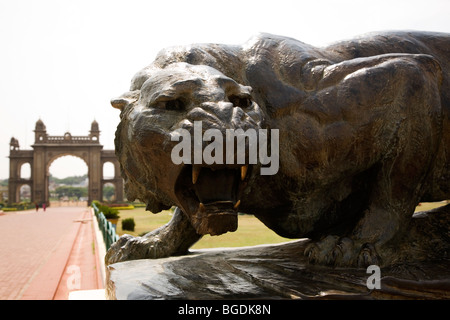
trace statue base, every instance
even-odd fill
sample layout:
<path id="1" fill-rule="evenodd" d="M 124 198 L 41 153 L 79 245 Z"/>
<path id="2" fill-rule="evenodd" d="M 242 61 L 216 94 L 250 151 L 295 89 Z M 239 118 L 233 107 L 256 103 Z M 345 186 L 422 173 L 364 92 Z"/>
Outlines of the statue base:
<path id="1" fill-rule="evenodd" d="M 310 265 L 302 253 L 309 240 L 303 239 L 281 244 L 236 248 L 226 248 L 199 250 L 193 251 L 188 255 L 158 259 L 147 259 L 122 262 L 109 265 L 106 274 L 106 295 L 108 299 L 180 300 L 219 299 L 450 299 L 450 269 L 447 261 L 432 262 L 397 265 L 380 269 L 378 273 L 370 270 L 347 268 L 335 268 Z"/>

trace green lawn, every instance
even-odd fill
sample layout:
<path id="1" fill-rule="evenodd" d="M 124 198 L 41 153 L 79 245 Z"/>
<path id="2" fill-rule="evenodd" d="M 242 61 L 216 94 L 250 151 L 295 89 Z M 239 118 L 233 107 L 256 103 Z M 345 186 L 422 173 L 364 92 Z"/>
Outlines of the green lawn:
<path id="1" fill-rule="evenodd" d="M 218 236 L 205 236 L 192 247 L 195 248 L 236 247 L 285 242 L 291 240 L 279 236 L 260 222 L 259 220 L 252 216 L 248 215 L 239 215 L 238 220 L 238 230 L 235 232 L 231 232 Z M 135 236 L 155 229 L 170 221 L 172 215 L 172 211 L 163 211 L 157 214 L 153 214 L 147 211 L 143 208 L 136 208 L 132 210 L 120 210 L 120 218 L 117 227 L 117 232 L 119 236 L 127 233 Z M 134 218 L 136 226 L 134 232 L 122 230 L 121 219 Z"/>
<path id="2" fill-rule="evenodd" d="M 205 236 L 192 247 L 197 249 L 204 248 L 229 247 L 254 246 L 253 245 L 276 243 L 290 241 L 291 239 L 284 238 L 279 236 L 260 222 L 259 220 L 252 216 L 248 215 L 239 215 L 238 219 L 238 230 L 235 232 L 231 232 L 218 236 Z M 172 216 L 172 212 L 168 210 L 157 214 L 153 214 L 147 211 L 143 208 L 136 208 L 132 210 L 120 210 L 120 218 L 117 227 L 117 232 L 119 236 L 127 233 L 136 236 L 155 229 L 169 222 Z M 134 218 L 136 224 L 134 232 L 122 230 L 121 219 Z M 423 203 L 417 207 L 417 211 L 425 211 L 445 204 L 446 203 L 440 202 L 438 203 Z"/>

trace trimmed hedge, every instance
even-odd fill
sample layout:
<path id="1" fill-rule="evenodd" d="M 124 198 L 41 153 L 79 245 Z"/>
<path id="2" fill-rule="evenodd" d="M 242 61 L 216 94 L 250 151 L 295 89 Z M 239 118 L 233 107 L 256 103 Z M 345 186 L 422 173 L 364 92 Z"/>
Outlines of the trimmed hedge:
<path id="1" fill-rule="evenodd" d="M 113 209 L 120 210 L 130 210 L 134 209 L 134 206 L 130 205 L 128 206 L 117 206 L 113 207 Z"/>
<path id="2" fill-rule="evenodd" d="M 128 218 L 123 220 L 122 221 L 122 230 L 134 231 L 135 229 L 135 223 L 134 218 Z"/>
<path id="3" fill-rule="evenodd" d="M 120 218 L 118 209 L 109 207 L 109 206 L 104 205 L 97 201 L 93 201 L 99 210 L 100 213 L 101 211 L 104 215 L 106 219 L 116 219 Z"/>
<path id="4" fill-rule="evenodd" d="M 25 210 L 33 209 L 35 208 L 35 204 L 30 203 L 26 202 L 22 202 L 18 203 L 14 203 L 8 206 L 3 207 L 1 210 L 5 211 L 3 212 Z"/>
<path id="5" fill-rule="evenodd" d="M 5 207 L 1 210 L 5 212 L 13 211 L 17 211 L 17 208 Z"/>

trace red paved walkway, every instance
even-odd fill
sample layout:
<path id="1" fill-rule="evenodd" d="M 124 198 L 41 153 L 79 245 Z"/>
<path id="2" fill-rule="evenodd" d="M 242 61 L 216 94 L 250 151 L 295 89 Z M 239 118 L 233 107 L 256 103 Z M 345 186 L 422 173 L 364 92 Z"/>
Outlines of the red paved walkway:
<path id="1" fill-rule="evenodd" d="M 94 225 L 90 208 L 84 207 L 50 207 L 44 212 L 41 208 L 37 213 L 35 210 L 0 214 L 0 299 L 18 300 L 22 299 L 37 300 L 67 299 L 70 291 L 81 290 L 101 289 L 103 286 L 98 255 L 99 251 L 96 244 Z"/>

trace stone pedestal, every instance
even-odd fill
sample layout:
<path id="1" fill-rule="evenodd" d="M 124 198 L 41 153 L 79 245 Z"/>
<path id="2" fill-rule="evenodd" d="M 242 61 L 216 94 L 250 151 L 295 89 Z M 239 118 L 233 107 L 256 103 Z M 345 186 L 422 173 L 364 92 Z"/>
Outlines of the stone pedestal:
<path id="1" fill-rule="evenodd" d="M 377 273 L 361 269 L 348 269 L 308 265 L 303 253 L 307 240 L 299 240 L 281 244 L 228 249 L 194 250 L 189 255 L 151 260 L 137 260 L 117 263 L 108 266 L 106 273 L 106 294 L 108 299 L 190 299 L 194 300 L 201 299 L 450 299 L 450 273 L 448 261 L 430 262 L 411 265 L 399 265 L 379 270 L 380 288 L 368 289 L 376 282 Z"/>

